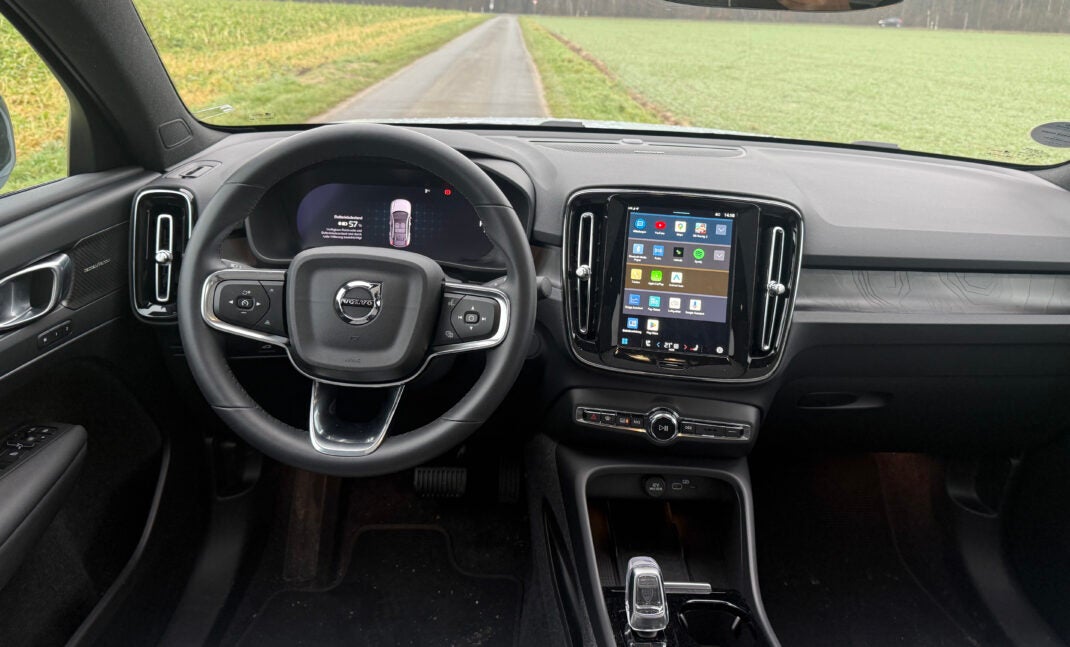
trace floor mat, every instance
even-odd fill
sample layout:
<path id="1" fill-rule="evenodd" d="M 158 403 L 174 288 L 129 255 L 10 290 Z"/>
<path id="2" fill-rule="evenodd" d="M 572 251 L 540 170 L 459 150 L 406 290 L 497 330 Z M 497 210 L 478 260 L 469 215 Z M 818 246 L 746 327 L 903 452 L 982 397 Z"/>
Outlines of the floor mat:
<path id="1" fill-rule="evenodd" d="M 826 457 L 767 457 L 752 462 L 755 497 L 759 578 L 764 603 L 774 629 L 784 647 L 837 645 L 867 647 L 914 645 L 957 647 L 984 647 L 1008 644 L 963 579 L 955 576 L 951 556 L 936 537 L 924 543 L 912 539 L 919 531 L 904 527 L 903 518 L 917 524 L 933 525 L 924 488 L 917 488 L 912 500 L 902 493 L 889 500 L 887 488 L 883 488 L 878 459 L 870 455 Z M 894 481 L 902 487 L 923 480 L 921 470 L 903 469 Z"/>
<path id="2" fill-rule="evenodd" d="M 435 527 L 367 527 L 356 538 L 348 571 L 341 582 L 323 591 L 281 591 L 270 598 L 253 620 L 239 642 L 241 646 L 302 645 L 458 645 L 513 646 L 520 617 L 522 584 L 511 577 L 469 574 L 459 569 L 453 558 L 447 533 Z"/>

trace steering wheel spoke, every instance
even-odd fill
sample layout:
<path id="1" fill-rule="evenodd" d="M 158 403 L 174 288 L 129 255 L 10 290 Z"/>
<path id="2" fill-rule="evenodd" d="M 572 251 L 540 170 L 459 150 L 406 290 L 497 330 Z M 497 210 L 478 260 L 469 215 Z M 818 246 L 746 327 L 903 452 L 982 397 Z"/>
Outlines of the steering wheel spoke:
<path id="1" fill-rule="evenodd" d="M 365 456 L 375 451 L 385 439 L 401 398 L 404 385 L 375 389 L 382 392 L 384 399 L 375 416 L 363 422 L 345 421 L 339 414 L 339 398 L 344 391 L 355 387 L 343 387 L 318 381 L 313 381 L 309 419 L 309 432 L 312 445 L 320 453 L 335 456 L 354 457 Z"/>
<path id="2" fill-rule="evenodd" d="M 285 348 L 289 346 L 285 316 L 284 301 L 286 274 L 283 270 L 236 269 L 225 269 L 210 274 L 204 281 L 201 303 L 201 315 L 205 322 L 213 328 L 228 333 Z"/>

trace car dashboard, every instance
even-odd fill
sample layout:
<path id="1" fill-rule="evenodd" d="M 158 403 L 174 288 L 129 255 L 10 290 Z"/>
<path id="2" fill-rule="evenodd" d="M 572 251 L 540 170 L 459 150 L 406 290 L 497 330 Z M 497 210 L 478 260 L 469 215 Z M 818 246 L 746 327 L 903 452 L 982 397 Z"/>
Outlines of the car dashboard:
<path id="1" fill-rule="evenodd" d="M 548 417 L 556 434 L 587 445 L 673 453 L 746 454 L 761 435 L 770 444 L 850 446 L 886 449 L 1021 446 L 1052 436 L 1070 407 L 1054 395 L 1065 384 L 1070 357 L 1070 196 L 1033 173 L 978 163 L 885 151 L 661 133 L 623 136 L 610 132 L 417 128 L 465 153 L 502 188 L 529 237 L 540 283 L 538 321 L 521 389 Z M 279 181 L 226 242 L 223 252 L 238 265 L 278 269 L 303 250 L 325 245 L 394 246 L 437 260 L 449 276 L 471 281 L 494 281 L 503 266 L 466 197 L 421 169 L 356 158 L 295 173 Z M 159 211 L 187 207 L 191 224 L 237 166 L 288 133 L 236 133 L 156 180 L 134 201 L 133 307 L 146 320 L 171 321 L 170 287 L 153 266 Z M 277 356 L 277 349 L 237 344 L 233 357 Z M 659 414 L 673 423 L 661 436 L 652 429 Z M 208 164 L 211 171 L 187 178 L 185 171 Z M 166 239 L 180 249 L 180 235 Z"/>

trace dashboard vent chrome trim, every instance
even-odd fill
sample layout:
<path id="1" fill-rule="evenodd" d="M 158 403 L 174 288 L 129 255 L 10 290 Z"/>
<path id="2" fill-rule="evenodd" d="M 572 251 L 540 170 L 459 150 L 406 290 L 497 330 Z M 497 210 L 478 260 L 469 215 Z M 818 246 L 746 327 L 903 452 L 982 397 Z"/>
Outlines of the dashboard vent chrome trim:
<path id="1" fill-rule="evenodd" d="M 151 188 L 140 191 L 134 198 L 131 218 L 130 247 L 131 298 L 134 311 L 141 318 L 152 321 L 173 320 L 176 315 L 174 295 L 182 253 L 192 233 L 195 217 L 192 194 L 182 189 Z"/>
<path id="2" fill-rule="evenodd" d="M 778 343 L 781 329 L 780 324 L 782 307 L 786 299 L 787 289 L 782 282 L 784 278 L 785 231 L 782 227 L 776 226 L 767 230 L 767 245 L 768 253 L 765 278 L 763 285 L 763 308 L 760 326 L 759 349 L 764 353 L 772 351 Z"/>
<path id="3" fill-rule="evenodd" d="M 155 253 L 153 258 L 155 271 L 155 298 L 158 303 L 165 303 L 170 302 L 172 274 L 172 267 L 171 262 L 174 250 L 174 218 L 169 213 L 159 213 L 155 220 Z"/>
<path id="4" fill-rule="evenodd" d="M 578 225 L 575 266 L 574 272 L 575 278 L 575 287 L 577 298 L 577 329 L 580 334 L 586 336 L 590 330 L 592 307 L 592 283 L 594 258 L 594 222 L 595 218 L 593 213 L 588 211 L 581 214 Z M 583 254 L 586 247 L 586 256 Z"/>

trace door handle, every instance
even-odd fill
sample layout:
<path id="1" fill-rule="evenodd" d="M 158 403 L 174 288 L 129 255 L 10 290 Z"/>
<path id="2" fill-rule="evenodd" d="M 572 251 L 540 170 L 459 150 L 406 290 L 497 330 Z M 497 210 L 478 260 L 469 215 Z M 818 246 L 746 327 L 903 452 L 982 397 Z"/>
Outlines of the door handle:
<path id="1" fill-rule="evenodd" d="M 68 255 L 61 253 L 17 271 L 0 280 L 0 332 L 21 327 L 52 312 L 66 296 L 71 284 L 71 261 Z"/>

